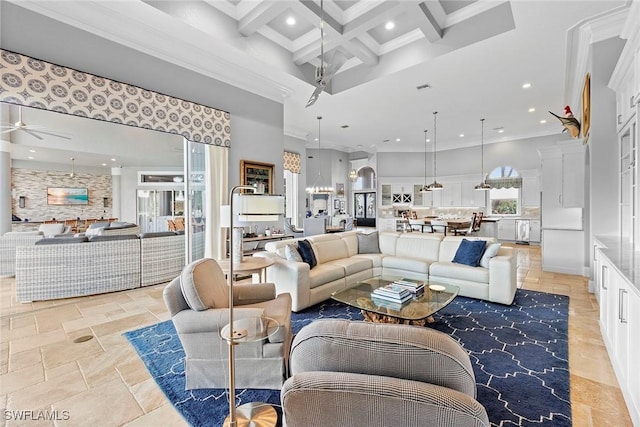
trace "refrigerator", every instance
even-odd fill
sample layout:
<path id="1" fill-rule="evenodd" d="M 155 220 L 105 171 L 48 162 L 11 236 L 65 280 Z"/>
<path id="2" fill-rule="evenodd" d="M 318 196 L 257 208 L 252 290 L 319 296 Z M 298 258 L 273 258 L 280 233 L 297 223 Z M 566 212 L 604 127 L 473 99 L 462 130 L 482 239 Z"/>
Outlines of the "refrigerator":
<path id="1" fill-rule="evenodd" d="M 358 226 L 376 227 L 376 192 L 362 192 L 354 194 L 354 217 Z"/>

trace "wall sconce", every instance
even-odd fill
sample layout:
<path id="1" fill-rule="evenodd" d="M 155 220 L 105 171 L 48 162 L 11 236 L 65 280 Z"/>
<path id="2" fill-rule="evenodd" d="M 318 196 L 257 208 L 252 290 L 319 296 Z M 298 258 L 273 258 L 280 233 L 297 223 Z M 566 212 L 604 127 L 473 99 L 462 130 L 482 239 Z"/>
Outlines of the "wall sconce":
<path id="1" fill-rule="evenodd" d="M 25 208 L 26 201 L 26 197 L 24 196 L 19 196 L 19 207 L 21 208 Z"/>
<path id="2" fill-rule="evenodd" d="M 353 182 L 357 181 L 358 175 L 356 170 L 354 169 L 353 169 L 349 172 L 348 177 L 348 179 L 352 182 Z"/>
<path id="3" fill-rule="evenodd" d="M 104 197 L 103 200 L 103 207 L 106 207 L 104 208 L 108 207 L 108 199 L 109 201 L 108 197 Z"/>

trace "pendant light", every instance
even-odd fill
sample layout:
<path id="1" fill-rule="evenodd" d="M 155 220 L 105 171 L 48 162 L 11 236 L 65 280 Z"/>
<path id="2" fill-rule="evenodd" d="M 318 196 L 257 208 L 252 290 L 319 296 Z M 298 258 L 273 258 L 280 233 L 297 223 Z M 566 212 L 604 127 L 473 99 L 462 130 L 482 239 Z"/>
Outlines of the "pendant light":
<path id="1" fill-rule="evenodd" d="M 433 112 L 434 122 L 434 138 L 433 136 L 434 142 L 434 182 L 428 185 L 428 191 L 438 191 L 443 189 L 443 185 L 437 182 L 437 150 L 436 141 L 437 133 L 436 120 L 438 112 Z"/>
<path id="2" fill-rule="evenodd" d="M 314 182 L 312 186 L 306 189 L 309 194 L 332 194 L 334 191 L 333 187 L 321 187 L 317 185 L 322 181 L 321 171 L 322 167 L 320 150 L 321 142 L 321 127 L 320 125 L 322 118 L 321 116 L 317 116 L 318 122 L 318 175 Z"/>
<path id="3" fill-rule="evenodd" d="M 431 191 L 428 185 L 427 184 L 427 134 L 428 130 L 424 130 L 424 147 L 425 145 L 424 154 L 424 185 L 420 188 L 420 192 L 422 193 Z"/>
<path id="4" fill-rule="evenodd" d="M 75 158 L 73 157 L 71 157 L 72 165 L 72 170 L 70 174 L 69 175 L 70 178 L 74 178 L 76 176 L 75 171 Z"/>
<path id="5" fill-rule="evenodd" d="M 481 121 L 481 183 L 475 186 L 475 190 L 482 191 L 486 191 L 491 189 L 490 185 L 486 183 L 484 172 L 484 151 L 483 147 L 484 131 L 484 123 L 485 119 L 483 118 L 479 121 Z"/>

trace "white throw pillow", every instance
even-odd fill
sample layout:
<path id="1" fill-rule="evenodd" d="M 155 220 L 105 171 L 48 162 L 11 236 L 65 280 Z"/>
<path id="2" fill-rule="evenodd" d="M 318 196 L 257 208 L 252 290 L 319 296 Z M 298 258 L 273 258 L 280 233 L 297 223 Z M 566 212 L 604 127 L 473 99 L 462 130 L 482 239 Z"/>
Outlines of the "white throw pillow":
<path id="1" fill-rule="evenodd" d="M 485 268 L 489 268 L 490 259 L 496 256 L 500 248 L 501 244 L 502 243 L 493 243 L 489 245 L 488 245 L 485 250 L 483 255 L 480 261 L 480 266 Z"/>
<path id="2" fill-rule="evenodd" d="M 296 246 L 292 244 L 287 244 L 285 248 L 285 255 L 287 260 L 290 260 L 298 262 L 303 262 L 303 260 Z"/>

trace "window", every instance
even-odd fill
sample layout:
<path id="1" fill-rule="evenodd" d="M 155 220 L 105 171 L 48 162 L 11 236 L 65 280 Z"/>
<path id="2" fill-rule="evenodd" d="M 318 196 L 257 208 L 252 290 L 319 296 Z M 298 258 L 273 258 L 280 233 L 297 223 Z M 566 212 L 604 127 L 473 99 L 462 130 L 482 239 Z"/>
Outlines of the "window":
<path id="1" fill-rule="evenodd" d="M 285 216 L 292 219 L 291 220 L 292 225 L 299 226 L 298 221 L 298 174 L 286 169 L 284 171 L 284 181 L 285 203 Z"/>
<path id="2" fill-rule="evenodd" d="M 490 173 L 487 182 L 492 188 L 489 192 L 490 204 L 490 213 L 494 215 L 516 215 L 520 214 L 520 203 L 522 180 L 517 171 L 509 166 L 503 166 L 495 169 Z"/>

